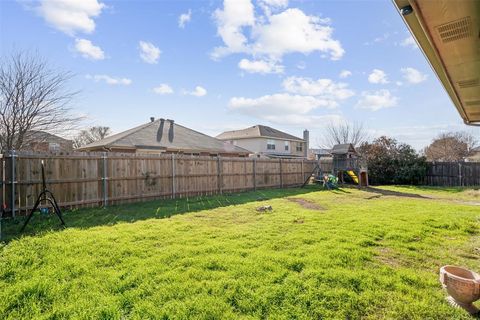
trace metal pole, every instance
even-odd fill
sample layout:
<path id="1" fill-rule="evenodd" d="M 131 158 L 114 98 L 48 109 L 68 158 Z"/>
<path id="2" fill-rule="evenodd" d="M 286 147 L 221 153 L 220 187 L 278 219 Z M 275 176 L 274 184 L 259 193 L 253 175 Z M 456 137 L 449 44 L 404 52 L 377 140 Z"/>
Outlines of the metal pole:
<path id="1" fill-rule="evenodd" d="M 16 162 L 15 158 L 17 157 L 15 150 L 10 151 L 11 161 L 11 203 L 10 205 L 12 213 L 12 217 L 14 218 L 16 217 L 15 198 L 16 198 L 15 191 L 15 185 L 16 181 L 15 172 L 15 168 Z"/>
<path id="2" fill-rule="evenodd" d="M 253 180 L 254 190 L 255 192 L 257 188 L 256 187 L 256 158 L 254 158 L 253 161 Z"/>
<path id="3" fill-rule="evenodd" d="M 172 198 L 174 198 L 176 197 L 176 193 L 175 176 L 176 171 L 175 162 L 175 154 L 172 153 L 171 159 L 172 161 Z"/>
<path id="4" fill-rule="evenodd" d="M 108 153 L 104 152 L 102 157 L 103 163 L 103 178 L 102 176 L 103 184 L 103 203 L 104 207 L 107 207 L 108 203 L 108 197 L 107 178 L 108 180 L 107 173 L 107 154 Z"/>

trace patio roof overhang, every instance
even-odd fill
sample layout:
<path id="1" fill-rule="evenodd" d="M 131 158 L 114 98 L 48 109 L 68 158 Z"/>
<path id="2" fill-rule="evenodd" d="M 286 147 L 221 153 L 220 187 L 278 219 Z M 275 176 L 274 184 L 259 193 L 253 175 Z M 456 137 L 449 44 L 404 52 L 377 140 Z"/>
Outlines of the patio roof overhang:
<path id="1" fill-rule="evenodd" d="M 460 1 L 444 0 L 392 0 L 426 58 L 447 92 L 465 123 L 469 125 L 480 125 L 480 0 L 464 0 Z"/>

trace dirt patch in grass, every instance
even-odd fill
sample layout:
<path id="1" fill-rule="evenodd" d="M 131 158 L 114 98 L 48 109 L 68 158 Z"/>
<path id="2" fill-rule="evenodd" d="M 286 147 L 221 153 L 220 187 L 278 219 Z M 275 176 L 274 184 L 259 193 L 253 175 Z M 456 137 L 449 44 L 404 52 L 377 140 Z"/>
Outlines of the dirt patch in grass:
<path id="1" fill-rule="evenodd" d="M 318 204 L 306 199 L 300 198 L 287 198 L 287 200 L 298 204 L 307 209 L 314 210 L 325 210 L 327 209 Z"/>
<path id="2" fill-rule="evenodd" d="M 376 255 L 376 260 L 382 263 L 391 267 L 396 268 L 402 265 L 401 261 L 396 257 L 395 256 L 391 249 L 386 247 L 382 247 L 377 250 Z"/>

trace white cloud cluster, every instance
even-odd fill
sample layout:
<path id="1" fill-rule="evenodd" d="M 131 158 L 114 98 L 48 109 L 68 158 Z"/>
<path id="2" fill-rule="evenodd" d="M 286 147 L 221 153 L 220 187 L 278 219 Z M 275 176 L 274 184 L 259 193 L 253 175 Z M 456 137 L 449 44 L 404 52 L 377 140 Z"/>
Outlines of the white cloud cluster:
<path id="1" fill-rule="evenodd" d="M 157 63 L 161 53 L 161 50 L 153 44 L 154 43 L 144 41 L 140 41 L 139 44 L 140 52 L 140 56 L 143 61 L 150 64 L 155 64 Z"/>
<path id="2" fill-rule="evenodd" d="M 357 104 L 356 103 L 356 108 L 367 109 L 375 111 L 385 108 L 389 108 L 394 106 L 398 103 L 398 98 L 392 95 L 390 91 L 385 89 L 375 91 L 364 91 L 361 93 L 361 97 Z"/>
<path id="3" fill-rule="evenodd" d="M 339 106 L 339 101 L 344 100 L 354 95 L 354 92 L 348 88 L 347 84 L 343 83 L 337 83 L 329 79 L 322 79 L 314 80 L 309 78 L 293 77 L 288 77 L 282 83 L 283 87 L 286 92 L 267 95 L 255 98 L 235 97 L 231 98 L 229 102 L 229 108 L 234 111 L 261 119 L 280 124 L 301 125 L 307 125 L 312 126 L 315 122 L 333 115 L 312 115 L 311 112 L 317 109 L 333 109 Z"/>
<path id="4" fill-rule="evenodd" d="M 170 85 L 163 83 L 158 86 L 153 88 L 153 92 L 157 94 L 164 95 L 170 94 L 174 93 L 174 91 L 171 87 Z"/>
<path id="5" fill-rule="evenodd" d="M 102 81 L 110 85 L 130 85 L 132 82 L 132 80 L 127 78 L 118 78 L 112 77 L 104 74 L 102 75 L 86 75 L 86 78 L 94 80 L 96 82 L 100 82 Z"/>
<path id="6" fill-rule="evenodd" d="M 402 74 L 404 79 L 411 84 L 417 84 L 422 82 L 426 80 L 428 76 L 427 75 L 422 73 L 418 70 L 410 67 L 406 67 L 401 69 Z"/>
<path id="7" fill-rule="evenodd" d="M 284 73 L 284 66 L 278 64 L 274 61 L 262 60 L 254 60 L 242 59 L 238 64 L 239 68 L 249 73 L 258 73 L 262 74 L 275 73 Z"/>
<path id="8" fill-rule="evenodd" d="M 217 9 L 213 15 L 217 26 L 217 33 L 222 39 L 224 46 L 216 47 L 211 55 L 214 60 L 233 53 L 244 53 L 252 56 L 257 60 L 281 62 L 284 55 L 295 52 L 307 54 L 317 51 L 322 53 L 322 56 L 329 57 L 333 60 L 338 60 L 343 56 L 344 50 L 338 40 L 332 39 L 333 29 L 330 25 L 329 19 L 322 19 L 317 16 L 309 16 L 299 9 L 291 8 L 273 14 L 267 9 L 265 15 L 255 16 L 255 8 L 250 0 L 224 0 L 223 9 Z M 271 8 L 282 9 L 288 5 L 288 1 L 276 0 L 260 1 L 261 6 Z"/>
<path id="9" fill-rule="evenodd" d="M 105 55 L 103 51 L 100 47 L 93 44 L 90 40 L 82 39 L 76 39 L 74 49 L 79 53 L 85 58 L 93 60 L 101 60 L 105 59 Z"/>
<path id="10" fill-rule="evenodd" d="M 178 22 L 178 26 L 183 29 L 184 27 L 185 29 L 186 24 L 191 21 L 191 15 L 192 13 L 190 9 L 189 9 L 187 13 L 184 13 L 179 16 Z"/>
<path id="11" fill-rule="evenodd" d="M 198 97 L 202 97 L 206 95 L 207 94 L 207 90 L 204 87 L 200 86 L 196 86 L 194 90 L 192 91 L 188 91 L 184 90 L 183 94 L 186 95 L 190 95 Z"/>
<path id="12" fill-rule="evenodd" d="M 39 6 L 35 8 L 38 14 L 43 17 L 48 24 L 57 29 L 71 36 L 75 35 L 77 32 L 90 33 L 95 30 L 95 23 L 94 18 L 99 16 L 105 7 L 104 4 L 95 0 L 41 0 Z"/>
<path id="13" fill-rule="evenodd" d="M 351 76 L 352 74 L 352 72 L 348 70 L 342 70 L 339 75 L 340 78 L 346 78 Z"/>
<path id="14" fill-rule="evenodd" d="M 418 46 L 416 42 L 412 36 L 410 35 L 402 41 L 400 43 L 401 46 L 413 48 L 418 48 Z"/>
<path id="15" fill-rule="evenodd" d="M 289 77 L 284 80 L 282 84 L 285 90 L 292 93 L 321 97 L 324 99 L 330 100 L 332 105 L 337 105 L 336 100 L 344 100 L 354 95 L 354 92 L 348 88 L 348 84 L 344 83 L 337 83 L 329 79 L 323 79 L 313 80 L 309 78 L 293 77 Z"/>
<path id="16" fill-rule="evenodd" d="M 377 84 L 386 84 L 390 81 L 388 81 L 386 73 L 382 70 L 378 69 L 374 69 L 370 75 L 368 76 L 368 80 L 370 83 Z"/>

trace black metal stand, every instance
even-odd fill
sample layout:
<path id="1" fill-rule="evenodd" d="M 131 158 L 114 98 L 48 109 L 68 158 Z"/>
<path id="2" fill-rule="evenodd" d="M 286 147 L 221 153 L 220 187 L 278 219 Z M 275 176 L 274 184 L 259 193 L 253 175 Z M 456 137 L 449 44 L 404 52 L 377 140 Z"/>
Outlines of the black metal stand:
<path id="1" fill-rule="evenodd" d="M 52 192 L 46 188 L 46 183 L 44 165 L 43 159 L 41 163 L 42 181 L 42 191 L 37 198 L 34 206 L 28 215 L 25 222 L 21 228 L 21 232 L 23 232 L 26 226 L 32 217 L 34 213 L 38 208 L 42 201 L 50 203 L 55 213 L 58 217 L 61 222 L 62 226 L 67 227 L 63 219 L 61 211 Z"/>

